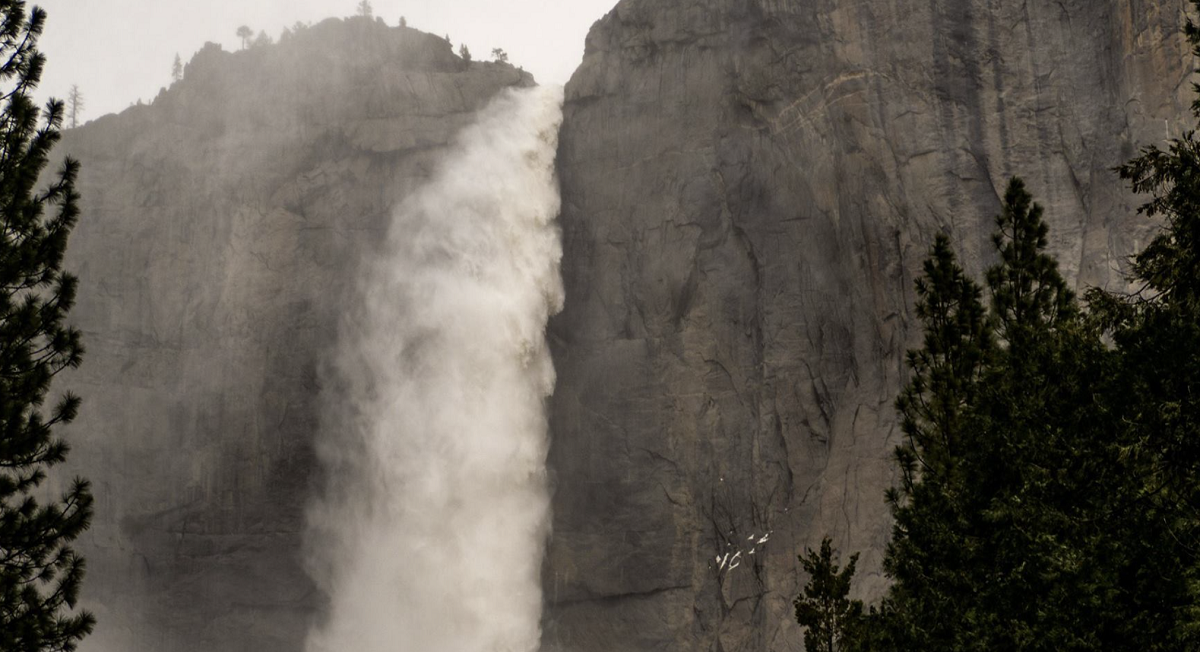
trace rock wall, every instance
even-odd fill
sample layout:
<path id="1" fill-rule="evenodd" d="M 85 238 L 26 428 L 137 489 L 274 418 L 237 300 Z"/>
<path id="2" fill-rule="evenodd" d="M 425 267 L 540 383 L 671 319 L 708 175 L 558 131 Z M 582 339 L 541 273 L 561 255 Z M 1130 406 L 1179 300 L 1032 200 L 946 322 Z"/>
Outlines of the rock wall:
<path id="1" fill-rule="evenodd" d="M 894 479 L 889 457 L 899 438 L 892 402 L 904 379 L 903 353 L 918 342 L 911 281 L 936 231 L 949 231 L 967 267 L 978 274 L 990 263 L 991 222 L 1009 175 L 1020 174 L 1047 210 L 1054 253 L 1077 286 L 1120 286 L 1126 256 L 1144 244 L 1150 225 L 1132 215 L 1136 203 L 1111 171 L 1141 146 L 1162 140 L 1189 124 L 1191 58 L 1181 36 L 1184 0 L 1065 0 L 1050 3 L 979 0 L 622 0 L 589 34 L 584 62 L 568 85 L 558 164 L 562 187 L 567 302 L 551 333 L 559 382 L 552 402 L 554 531 L 546 566 L 546 650 L 616 652 L 627 650 L 802 650 L 790 603 L 801 585 L 795 555 L 829 533 L 845 553 L 862 551 L 857 594 L 876 598 L 887 585 L 879 566 L 890 526 L 882 492 Z M 732 572 L 721 556 L 743 552 Z"/>
<path id="2" fill-rule="evenodd" d="M 69 380 L 85 402 L 72 432 L 74 468 L 94 481 L 97 504 L 92 529 L 82 547 L 90 565 L 83 597 L 100 622 L 81 650 L 296 652 L 324 601 L 302 570 L 303 509 L 318 481 L 311 440 L 321 423 L 322 358 L 333 346 L 341 303 L 363 256 L 382 236 L 392 205 L 430 174 L 448 140 L 500 89 L 533 81 L 510 65 L 462 62 L 441 37 L 363 19 L 325 21 L 271 46 L 230 53 L 208 46 L 187 65 L 185 77 L 153 101 L 68 132 L 58 150 L 81 159 L 82 216 L 71 240 L 67 265 L 82 278 L 73 320 L 84 330 L 85 363 Z"/>
<path id="3" fill-rule="evenodd" d="M 950 231 L 968 268 L 978 273 L 989 264 L 990 223 L 1009 175 L 1020 174 L 1048 210 L 1053 249 L 1075 284 L 1120 286 L 1124 257 L 1144 243 L 1149 229 L 1110 168 L 1188 125 L 1190 56 L 1179 34 L 1185 0 L 1075 0 L 1022 4 L 992 0 L 624 0 L 591 30 L 583 64 L 569 85 L 560 149 L 567 306 L 550 331 L 559 381 L 551 407 L 555 523 L 545 568 L 546 652 L 803 649 L 790 604 L 801 583 L 794 556 L 829 533 L 845 553 L 861 551 L 858 593 L 871 599 L 887 585 L 879 569 L 889 525 L 881 493 L 893 480 L 889 457 L 897 439 L 892 401 L 904 378 L 902 353 L 917 341 L 911 281 L 936 231 Z M 83 549 L 91 564 L 84 597 L 101 622 L 82 649 L 297 651 L 322 600 L 302 569 L 303 508 L 318 480 L 310 443 L 321 422 L 322 366 L 358 262 L 378 241 L 391 206 L 429 175 L 447 141 L 500 88 L 533 82 L 512 66 L 463 62 L 436 36 L 364 20 L 325 21 L 274 46 L 229 54 L 209 47 L 153 102 L 68 132 L 59 150 L 82 159 L 84 211 L 67 259 L 83 280 L 73 320 L 85 331 L 86 363 L 69 381 L 86 400 L 73 432 L 72 465 L 96 482 L 97 514 Z"/>

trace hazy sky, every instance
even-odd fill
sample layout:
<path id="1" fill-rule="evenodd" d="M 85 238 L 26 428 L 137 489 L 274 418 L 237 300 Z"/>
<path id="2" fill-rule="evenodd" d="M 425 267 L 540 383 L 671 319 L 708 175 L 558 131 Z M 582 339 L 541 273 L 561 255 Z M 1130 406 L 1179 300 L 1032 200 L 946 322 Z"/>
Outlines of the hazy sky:
<path id="1" fill-rule="evenodd" d="M 284 25 L 353 15 L 359 0 L 31 0 L 48 11 L 48 23 L 40 45 L 48 60 L 41 85 L 42 95 L 64 97 L 72 84 L 78 84 L 85 100 L 84 119 L 122 110 L 139 99 L 150 101 L 170 80 L 171 65 L 177 52 L 185 63 L 207 41 L 219 42 L 227 51 L 239 48 L 236 28 L 243 24 L 277 39 Z M 476 58 L 489 58 L 493 47 L 506 49 L 510 62 L 532 72 L 539 81 L 564 83 L 581 60 L 585 35 L 591 24 L 610 10 L 617 0 L 371 0 L 375 14 L 394 26 L 403 15 L 411 27 L 450 37 L 455 49 L 464 41 Z"/>

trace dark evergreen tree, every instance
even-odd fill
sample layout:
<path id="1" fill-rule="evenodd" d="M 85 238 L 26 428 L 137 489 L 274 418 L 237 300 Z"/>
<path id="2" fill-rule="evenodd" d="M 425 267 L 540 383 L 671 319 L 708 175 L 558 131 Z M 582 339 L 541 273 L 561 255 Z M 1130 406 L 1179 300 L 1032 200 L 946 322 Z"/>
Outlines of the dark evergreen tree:
<path id="1" fill-rule="evenodd" d="M 1090 567 L 1084 563 L 1090 552 L 1076 517 L 1087 513 L 1092 496 L 1079 492 L 1079 483 L 1093 481 L 1079 472 L 1094 465 L 1105 440 L 1091 426 L 1089 389 L 1104 355 L 1098 334 L 1085 328 L 1075 298 L 1046 249 L 1048 226 L 1020 179 L 1013 179 L 1006 191 L 994 241 L 1001 262 L 988 271 L 987 280 L 998 350 L 984 376 L 985 387 L 973 421 L 977 435 L 970 461 L 971 483 L 968 506 L 975 546 L 970 586 L 972 611 L 959 647 L 984 644 L 986 649 L 1046 650 L 1095 649 L 1094 614 L 1086 606 Z"/>
<path id="2" fill-rule="evenodd" d="M 999 334 L 1010 346 L 1021 346 L 1024 339 L 1070 320 L 1078 313 L 1075 298 L 1058 271 L 1056 260 L 1045 252 L 1049 228 L 1044 220 L 1041 206 L 1033 202 L 1021 179 L 1013 178 L 1006 191 L 1001 214 L 996 217 L 997 232 L 993 235 L 993 243 L 1002 261 L 987 272 L 988 286 L 992 294 L 993 311 L 999 326 Z"/>
<path id="3" fill-rule="evenodd" d="M 918 315 L 927 329 L 923 348 L 909 355 L 912 378 L 897 402 L 907 442 L 897 451 L 902 484 L 888 496 L 896 520 L 884 567 L 895 582 L 880 608 L 869 616 L 871 639 L 887 641 L 885 649 L 934 651 L 999 650 L 1176 650 L 1186 639 L 1195 563 L 1180 556 L 1185 513 L 1166 514 L 1161 503 L 1161 483 L 1152 480 L 1166 450 L 1145 448 L 1159 437 L 1146 429 L 1148 410 L 1171 411 L 1158 403 L 1163 392 L 1131 371 L 1147 356 L 1104 343 L 1103 319 L 1082 312 L 1047 249 L 1047 229 L 1041 211 L 1017 178 L 1007 188 L 994 242 L 1001 262 L 987 272 L 990 310 L 982 309 L 978 290 L 955 265 L 946 240 L 938 238 L 918 286 Z M 1161 355 L 1150 368 L 1171 367 Z M 1178 347 L 1172 355 L 1186 356 L 1187 347 Z M 1137 310 L 1109 310 L 1127 316 Z"/>
<path id="4" fill-rule="evenodd" d="M 897 401 L 905 440 L 896 453 L 901 482 L 888 496 L 896 521 L 883 566 L 895 583 L 851 639 L 860 649 L 916 651 L 1065 650 L 1160 652 L 1200 648 L 1200 438 L 1200 296 L 1200 142 L 1190 130 L 1163 149 L 1151 145 L 1119 171 L 1135 190 L 1152 196 L 1139 212 L 1162 220 L 1163 228 L 1133 260 L 1132 279 L 1139 289 L 1130 296 L 1092 289 L 1083 310 L 1046 250 L 1048 226 L 1023 184 L 1015 178 L 1006 191 L 994 241 L 1000 262 L 986 274 L 990 305 L 984 309 L 978 288 L 958 269 L 946 238 L 938 237 L 918 285 L 917 313 L 926 329 L 923 347 L 908 354 L 911 379 Z M 1189 19 L 1185 33 L 1200 57 L 1200 26 Z M 1200 119 L 1200 98 L 1192 110 Z"/>
<path id="5" fill-rule="evenodd" d="M 906 439 L 897 454 L 902 482 L 889 496 L 896 522 L 884 564 L 894 583 L 879 608 L 869 615 L 863 639 L 879 650 L 1165 651 L 1200 648 L 1200 423 L 1200 268 L 1200 143 L 1191 130 L 1162 149 L 1151 146 L 1119 171 L 1137 191 L 1153 195 L 1140 212 L 1163 220 L 1163 229 L 1133 260 L 1134 295 L 1090 291 L 1083 311 L 1047 251 L 1047 230 L 1041 211 L 1017 179 L 1007 188 L 994 242 L 1001 262 L 988 272 L 989 310 L 983 311 L 971 284 L 955 266 L 946 241 L 939 238 L 918 287 L 918 313 L 926 329 L 924 347 L 908 356 L 913 377 L 897 402 Z M 1185 31 L 1200 57 L 1200 27 L 1189 20 Z M 1192 109 L 1200 118 L 1200 99 Z"/>
<path id="6" fill-rule="evenodd" d="M 1151 195 L 1138 212 L 1162 220 L 1162 227 L 1142 252 L 1133 257 L 1132 276 L 1138 291 L 1127 297 L 1092 291 L 1087 299 L 1113 337 L 1121 356 L 1122 388 L 1122 460 L 1140 482 L 1127 488 L 1123 499 L 1147 522 L 1151 536 L 1130 534 L 1126 554 L 1150 555 L 1144 573 L 1121 584 L 1126 601 L 1145 608 L 1153 607 L 1154 619 L 1143 617 L 1141 627 L 1154 626 L 1166 642 L 1184 650 L 1200 647 L 1200 487 L 1200 384 L 1200 245 L 1200 145 L 1195 130 L 1188 130 L 1163 149 L 1151 145 L 1118 171 L 1136 192 Z M 1157 573 L 1175 579 L 1150 600 L 1144 584 Z M 1200 54 L 1200 27 L 1189 17 L 1184 30 L 1195 54 Z M 1192 84 L 1197 96 L 1191 110 L 1200 119 L 1200 85 Z M 1193 9 L 1200 14 L 1200 0 L 1192 0 Z"/>
<path id="7" fill-rule="evenodd" d="M 83 351 L 79 332 L 63 323 L 75 295 L 76 279 L 61 270 L 68 237 L 78 213 L 75 181 L 79 165 L 69 158 L 44 190 L 36 189 L 52 148 L 59 139 L 65 109 L 61 101 L 51 100 L 41 114 L 30 98 L 40 78 L 44 60 L 36 47 L 45 23 L 45 13 L 36 7 L 27 14 L 23 1 L 0 0 L 0 82 L 6 87 L 0 103 L 0 217 L 4 224 L 0 245 L 0 650 L 11 652 L 70 650 L 93 628 L 93 616 L 74 610 L 85 564 L 68 545 L 88 527 L 92 501 L 87 482 L 77 479 L 60 499 L 46 499 L 46 470 L 63 461 L 69 450 L 56 428 L 74 419 L 80 400 L 69 393 L 49 410 L 44 405 L 50 382 L 60 371 L 78 365 Z"/>
<path id="8" fill-rule="evenodd" d="M 171 74 L 173 82 L 178 82 L 183 79 L 184 67 L 180 55 L 177 53 L 173 61 Z"/>
<path id="9" fill-rule="evenodd" d="M 925 327 L 924 347 L 908 353 L 907 361 L 911 371 L 910 381 L 897 401 L 906 440 L 897 452 L 902 472 L 902 492 L 911 493 L 918 479 L 948 481 L 963 450 L 964 417 L 975 403 L 981 374 L 993 347 L 991 327 L 982 304 L 980 288 L 958 267 L 947 236 L 938 235 L 929 258 L 924 264 L 924 276 L 916 281 L 917 298 L 916 313 Z"/>
<path id="10" fill-rule="evenodd" d="M 994 350 L 992 327 L 982 304 L 980 287 L 966 276 L 956 262 L 948 238 L 939 235 L 917 285 L 917 315 L 925 326 L 924 347 L 907 354 L 912 377 L 897 401 L 904 441 L 895 452 L 901 475 L 901 485 L 886 494 L 894 516 L 893 537 L 885 555 L 885 569 L 896 582 L 882 607 L 889 638 L 902 648 L 954 649 L 955 634 L 963 629 L 963 596 L 971 593 L 969 573 L 974 553 L 968 516 L 969 471 L 964 464 L 966 456 L 975 450 L 971 419 L 978 402 L 983 373 Z M 871 620 L 879 627 L 877 613 Z"/>
<path id="11" fill-rule="evenodd" d="M 794 602 L 796 620 L 805 630 L 804 640 L 806 652 L 840 652 L 853 649 L 855 638 L 861 625 L 863 610 L 861 601 L 848 599 L 858 556 L 853 554 L 844 568 L 839 569 L 830 540 L 827 536 L 822 542 L 819 552 L 808 550 L 799 559 L 804 571 L 809 574 L 809 580 L 802 593 Z"/>
<path id="12" fill-rule="evenodd" d="M 888 496 L 895 518 L 893 537 L 885 556 L 885 568 L 895 582 L 873 622 L 885 628 L 892 645 L 902 650 L 1079 649 L 1087 630 L 1077 635 L 1073 625 L 1079 615 L 1071 600 L 1084 598 L 1077 575 L 1088 575 L 1078 562 L 1085 551 L 1074 520 L 1080 477 L 1074 457 L 1090 455 L 1090 431 L 1080 425 L 1090 401 L 1081 397 L 1103 356 L 1097 333 L 1085 329 L 1073 296 L 1045 249 L 1047 230 L 1040 208 L 1015 178 L 1006 191 L 994 241 L 1001 262 L 988 271 L 990 310 L 983 308 L 980 288 L 957 267 L 946 239 L 939 236 L 918 286 L 917 313 L 926 329 L 924 346 L 908 356 L 912 377 L 897 402 L 906 441 L 897 452 L 902 484 Z"/>

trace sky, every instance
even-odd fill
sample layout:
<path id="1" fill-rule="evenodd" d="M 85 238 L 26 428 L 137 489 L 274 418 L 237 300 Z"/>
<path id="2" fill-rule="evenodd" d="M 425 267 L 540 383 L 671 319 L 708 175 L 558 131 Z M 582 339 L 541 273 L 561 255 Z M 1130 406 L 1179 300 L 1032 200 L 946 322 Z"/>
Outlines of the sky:
<path id="1" fill-rule="evenodd" d="M 39 95 L 65 98 L 72 85 L 78 85 L 84 99 L 83 118 L 88 120 L 127 108 L 138 100 L 151 101 L 170 80 L 171 65 L 177 52 L 185 63 L 207 40 L 221 44 L 227 50 L 236 50 L 241 44 L 235 33 L 240 24 L 265 31 L 276 40 L 283 28 L 299 21 L 311 22 L 354 14 L 359 0 L 30 0 L 48 11 L 47 25 L 39 45 L 47 60 Z M 584 40 L 589 27 L 612 8 L 617 0 L 371 0 L 375 14 L 394 26 L 403 15 L 410 27 L 450 37 L 455 50 L 464 42 L 477 59 L 487 59 L 495 46 L 506 50 L 510 62 L 532 72 L 541 83 L 565 83 L 582 58 Z"/>

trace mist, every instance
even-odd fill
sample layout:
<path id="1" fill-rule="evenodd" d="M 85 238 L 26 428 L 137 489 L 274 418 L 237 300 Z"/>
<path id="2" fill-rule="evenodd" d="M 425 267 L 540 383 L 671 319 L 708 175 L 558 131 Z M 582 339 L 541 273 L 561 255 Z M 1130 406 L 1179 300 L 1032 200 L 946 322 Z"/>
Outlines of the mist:
<path id="1" fill-rule="evenodd" d="M 554 373 L 544 334 L 547 318 L 562 308 L 563 292 L 559 271 L 561 242 L 556 220 L 560 202 L 554 168 L 562 89 L 541 87 L 501 93 L 462 134 L 432 179 L 397 206 L 381 252 L 363 265 L 354 308 L 342 321 L 335 354 L 328 368 L 325 420 L 318 452 L 326 478 L 324 491 L 308 510 L 307 567 L 328 600 L 328 616 L 309 632 L 307 652 L 410 650 L 425 652 L 526 651 L 538 649 L 541 604 L 540 568 L 549 526 L 549 502 L 544 463 L 547 449 L 546 401 L 554 386 Z"/>
<path id="2" fill-rule="evenodd" d="M 41 102 L 52 96 L 65 99 L 72 86 L 78 84 L 86 101 L 85 121 L 125 109 L 139 100 L 151 102 L 161 87 L 170 87 L 172 62 L 177 53 L 185 64 L 208 41 L 220 43 L 229 52 L 241 48 L 236 29 L 243 24 L 278 40 L 282 29 L 298 22 L 317 23 L 328 18 L 355 15 L 358 0 L 215 0 L 199 3 L 176 0 L 109 0 L 101 3 L 76 0 L 38 0 L 50 15 L 41 44 L 48 61 L 38 95 Z M 570 0 L 552 3 L 541 0 L 513 0 L 502 4 L 483 0 L 441 0 L 437 2 L 393 0 L 372 0 L 374 14 L 393 27 L 403 15 L 409 26 L 439 35 L 449 35 L 455 48 L 465 44 L 482 61 L 495 48 L 504 48 L 513 63 L 531 72 L 540 83 L 565 83 L 580 63 L 588 28 L 615 5 L 615 0 Z"/>

